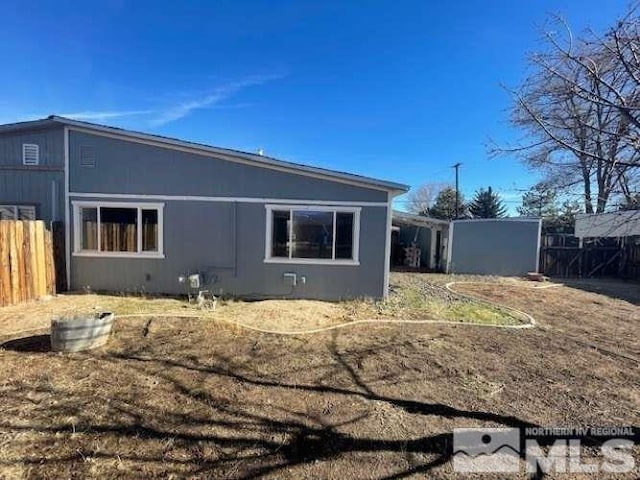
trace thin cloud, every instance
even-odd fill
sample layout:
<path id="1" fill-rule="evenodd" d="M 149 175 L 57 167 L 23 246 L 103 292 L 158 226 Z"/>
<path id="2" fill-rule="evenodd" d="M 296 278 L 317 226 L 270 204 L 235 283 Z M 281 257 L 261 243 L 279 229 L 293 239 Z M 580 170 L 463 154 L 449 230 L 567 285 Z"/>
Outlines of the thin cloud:
<path id="1" fill-rule="evenodd" d="M 251 104 L 245 103 L 239 103 L 233 104 L 225 103 L 226 100 L 247 88 L 264 84 L 281 78 L 285 75 L 278 75 L 259 75 L 248 77 L 242 80 L 230 83 L 217 87 L 207 95 L 168 106 L 164 108 L 131 110 L 93 110 L 75 111 L 64 113 L 55 113 L 59 116 L 84 121 L 103 122 L 120 119 L 127 117 L 143 117 L 148 124 L 154 127 L 162 126 L 185 117 L 197 110 L 208 109 L 228 109 L 245 108 Z M 45 114 L 19 115 L 14 118 L 5 120 L 0 119 L 0 123 L 31 121 L 48 117 L 50 113 Z"/>
<path id="2" fill-rule="evenodd" d="M 63 113 L 58 115 L 60 116 L 79 120 L 98 121 L 133 116 L 148 115 L 154 112 L 150 110 L 134 110 L 132 111 L 90 111 L 70 113 Z"/>
<path id="3" fill-rule="evenodd" d="M 283 77 L 280 75 L 271 75 L 267 76 L 257 76 L 251 77 L 216 88 L 212 93 L 197 99 L 180 103 L 161 112 L 149 122 L 153 127 L 161 126 L 185 117 L 197 110 L 213 107 L 236 94 L 242 90 L 254 86 L 258 86 Z"/>

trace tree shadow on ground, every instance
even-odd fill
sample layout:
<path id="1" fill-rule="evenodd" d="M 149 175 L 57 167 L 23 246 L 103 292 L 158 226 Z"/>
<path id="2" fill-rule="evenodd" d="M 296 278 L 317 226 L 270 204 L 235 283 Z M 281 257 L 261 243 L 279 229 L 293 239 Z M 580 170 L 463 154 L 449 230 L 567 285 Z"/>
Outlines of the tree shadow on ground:
<path id="1" fill-rule="evenodd" d="M 5 342 L 0 345 L 0 349 L 11 350 L 17 352 L 42 353 L 51 351 L 51 344 L 50 335 L 46 334 L 47 335 L 38 335 L 14 339 Z"/>
<path id="2" fill-rule="evenodd" d="M 173 392 L 174 400 L 191 406 L 187 409 L 163 409 L 140 396 L 107 397 L 99 391 L 92 392 L 91 398 L 70 395 L 62 386 L 51 385 L 48 392 L 58 400 L 42 410 L 43 417 L 60 419 L 81 415 L 87 405 L 106 402 L 107 419 L 88 416 L 74 423 L 62 421 L 16 422 L 6 418 L 0 423 L 0 430 L 17 432 L 37 432 L 41 436 L 85 435 L 94 441 L 112 435 L 122 442 L 129 440 L 142 443 L 135 453 L 122 452 L 116 448 L 91 451 L 90 458 L 123 461 L 157 466 L 164 475 L 211 476 L 240 479 L 273 475 L 279 477 L 292 475 L 289 469 L 336 461 L 347 455 L 374 455 L 391 454 L 407 459 L 407 464 L 379 477 L 392 479 L 427 473 L 451 460 L 453 455 L 452 433 L 448 431 L 401 439 L 388 437 L 381 431 L 373 435 L 354 434 L 349 428 L 367 420 L 369 412 L 349 414 L 349 418 L 337 420 L 289 405 L 284 401 L 302 393 L 364 401 L 366 405 L 383 404 L 412 416 L 465 419 L 507 427 L 525 428 L 537 426 L 518 417 L 491 412 L 460 409 L 449 405 L 396 397 L 376 392 L 375 384 L 386 376 L 364 379 L 360 366 L 377 353 L 375 348 L 347 352 L 339 350 L 334 339 L 328 348 L 333 362 L 321 364 L 324 369 L 314 382 L 291 383 L 285 370 L 265 374 L 258 367 L 268 361 L 277 366 L 279 358 L 275 355 L 241 359 L 214 353 L 203 358 L 186 355 L 170 358 L 145 348 L 81 355 L 68 358 L 70 366 L 95 359 L 105 368 L 125 365 L 141 379 L 154 378 L 159 384 Z M 72 452 L 66 455 L 50 456 L 46 458 L 25 456 L 12 460 L 37 469 L 56 468 L 75 468 L 76 464 L 86 465 L 87 454 Z M 274 401 L 232 401 L 221 390 L 206 387 L 213 379 L 215 385 L 227 384 L 240 385 L 243 390 L 258 389 L 263 397 Z M 155 441 L 185 446 L 192 454 L 191 458 L 176 458 L 156 451 L 150 445 Z M 33 385 L 22 384 L 5 393 L 10 398 L 29 398 L 35 394 Z M 208 456 L 201 450 L 209 444 L 217 453 Z M 371 471 L 356 473 L 356 477 L 371 476 Z M 12 463 L 3 459 L 0 464 Z"/>
<path id="3" fill-rule="evenodd" d="M 557 279 L 565 285 L 569 287 L 589 292 L 603 295 L 628 302 L 636 306 L 640 305 L 640 284 L 635 281 L 625 282 L 619 279 L 571 278 Z"/>

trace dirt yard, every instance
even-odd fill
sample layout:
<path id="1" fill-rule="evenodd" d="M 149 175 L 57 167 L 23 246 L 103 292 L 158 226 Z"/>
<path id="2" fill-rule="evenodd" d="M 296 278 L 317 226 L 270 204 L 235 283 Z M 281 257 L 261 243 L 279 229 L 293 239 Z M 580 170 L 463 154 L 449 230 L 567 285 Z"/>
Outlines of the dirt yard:
<path id="1" fill-rule="evenodd" d="M 640 426 L 640 294 L 622 284 L 576 285 L 537 290 L 514 279 L 455 279 L 482 283 L 456 285 L 457 290 L 525 310 L 535 317 L 540 327 L 520 330 L 463 324 L 452 325 L 410 324 L 358 325 L 313 335 L 278 336 L 250 331 L 210 318 L 162 318 L 153 316 L 118 319 L 115 334 L 106 347 L 87 353 L 59 354 L 48 351 L 48 336 L 37 332 L 0 339 L 0 478 L 258 478 L 457 478 L 451 464 L 453 427 L 600 426 Z M 452 280 L 451 276 L 395 274 L 391 280 L 406 298 L 379 304 L 364 301 L 327 305 L 313 320 L 316 325 L 334 324 L 337 314 L 352 318 L 430 318 L 443 315 L 461 319 L 480 309 L 486 312 L 471 321 L 509 323 L 491 308 L 474 303 L 453 301 L 453 309 L 442 306 L 451 300 L 437 286 Z M 53 307 L 31 304 L 32 316 L 17 308 L 0 310 L 0 334 L 14 332 L 17 325 L 42 328 Z M 99 301 L 122 302 L 118 308 L 132 314 L 149 308 L 145 300 L 103 298 Z M 176 300 L 161 300 L 155 314 L 188 309 Z M 226 315 L 257 315 L 238 302 L 230 302 Z M 635 471 L 615 478 L 637 478 L 640 474 L 640 450 L 634 447 Z M 98 306 L 85 298 L 87 309 Z M 146 336 L 144 326 L 152 319 Z"/>

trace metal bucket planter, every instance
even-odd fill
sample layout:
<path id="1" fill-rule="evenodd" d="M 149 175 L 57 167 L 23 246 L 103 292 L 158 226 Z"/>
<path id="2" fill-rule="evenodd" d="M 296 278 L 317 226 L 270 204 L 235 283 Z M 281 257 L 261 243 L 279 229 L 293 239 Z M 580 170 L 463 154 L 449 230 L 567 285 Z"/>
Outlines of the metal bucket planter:
<path id="1" fill-rule="evenodd" d="M 90 316 L 60 319 L 52 320 L 51 327 L 51 347 L 52 351 L 66 352 L 76 352 L 96 348 L 104 345 L 107 341 L 113 325 L 114 317 L 114 313 L 106 312 Z"/>

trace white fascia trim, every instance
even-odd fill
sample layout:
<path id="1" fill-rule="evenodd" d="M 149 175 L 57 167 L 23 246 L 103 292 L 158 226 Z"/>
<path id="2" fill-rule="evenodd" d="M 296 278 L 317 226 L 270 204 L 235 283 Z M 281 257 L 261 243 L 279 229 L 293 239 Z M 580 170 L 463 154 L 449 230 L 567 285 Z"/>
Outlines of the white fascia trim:
<path id="1" fill-rule="evenodd" d="M 107 252 L 85 251 L 81 251 L 79 252 L 73 252 L 73 257 L 89 257 L 98 258 L 102 257 L 107 258 L 136 258 L 159 259 L 163 259 L 165 258 L 164 254 L 160 254 L 156 252 L 143 252 L 139 253 L 135 252 Z"/>
<path id="2" fill-rule="evenodd" d="M 455 222 L 451 222 L 449 227 L 447 247 L 447 264 L 445 269 L 446 273 L 451 273 L 451 269 L 452 265 L 451 264 L 452 259 L 453 243 L 453 239 Z"/>
<path id="3" fill-rule="evenodd" d="M 358 266 L 360 265 L 359 261 L 347 260 L 318 259 L 293 258 L 289 259 L 287 258 L 271 257 L 269 258 L 265 258 L 262 262 L 269 264 L 292 264 L 315 265 L 347 266 Z"/>
<path id="4" fill-rule="evenodd" d="M 465 219 L 454 220 L 450 223 L 458 223 L 479 222 L 537 222 L 541 220 L 538 218 L 510 217 L 505 218 L 487 218 Z"/>
<path id="5" fill-rule="evenodd" d="M 164 203 L 125 202 L 97 201 L 78 201 L 74 200 L 70 202 L 73 206 L 84 207 L 101 207 L 124 208 L 131 208 L 154 209 L 162 210 L 164 206 Z"/>
<path id="6" fill-rule="evenodd" d="M 538 228 L 537 244 L 536 253 L 536 267 L 535 272 L 539 273 L 540 263 L 541 238 L 542 228 L 542 221 L 540 218 Z M 581 244 L 580 247 L 582 246 Z"/>
<path id="7" fill-rule="evenodd" d="M 392 229 L 393 205 L 393 196 L 391 192 L 388 193 L 386 224 L 386 229 L 384 259 L 384 273 L 383 298 L 388 298 L 389 294 L 390 271 L 391 261 L 391 251 Z"/>
<path id="8" fill-rule="evenodd" d="M 65 234 L 65 260 L 67 289 L 71 290 L 71 250 L 72 248 L 70 240 L 71 233 L 70 216 L 70 178 L 69 143 L 69 128 L 65 126 L 63 130 L 64 144 L 64 196 Z"/>
<path id="9" fill-rule="evenodd" d="M 295 204 L 297 209 L 301 205 L 306 205 L 358 207 L 387 207 L 387 202 L 347 201 L 335 201 L 292 199 L 261 198 L 247 197 L 205 196 L 164 195 L 146 194 L 91 193 L 87 192 L 71 192 L 69 195 L 75 198 L 81 198 L 137 200 L 172 201 L 189 201 L 212 202 L 276 204 Z"/>
<path id="10" fill-rule="evenodd" d="M 351 213 L 360 212 L 361 208 L 342 203 L 327 206 L 326 203 L 317 205 L 307 202 L 304 204 L 298 204 L 294 203 L 288 204 L 285 203 L 265 204 L 265 208 L 268 210 L 281 209 L 290 209 L 300 211 L 312 210 L 313 211 L 349 212 Z"/>
<path id="11" fill-rule="evenodd" d="M 345 178 L 337 171 L 335 175 L 314 171 L 314 167 L 301 166 L 297 168 L 293 166 L 279 165 L 266 159 L 259 162 L 237 156 L 206 146 L 191 146 L 179 140 L 169 140 L 164 142 L 139 133 L 119 134 L 102 130 L 98 127 L 87 128 L 78 126 L 70 126 L 69 128 L 74 131 L 132 142 L 204 156 L 216 158 L 232 162 L 294 174 L 319 179 L 356 186 L 372 190 L 403 193 L 402 185 L 394 186 L 385 186 L 356 179 Z"/>

